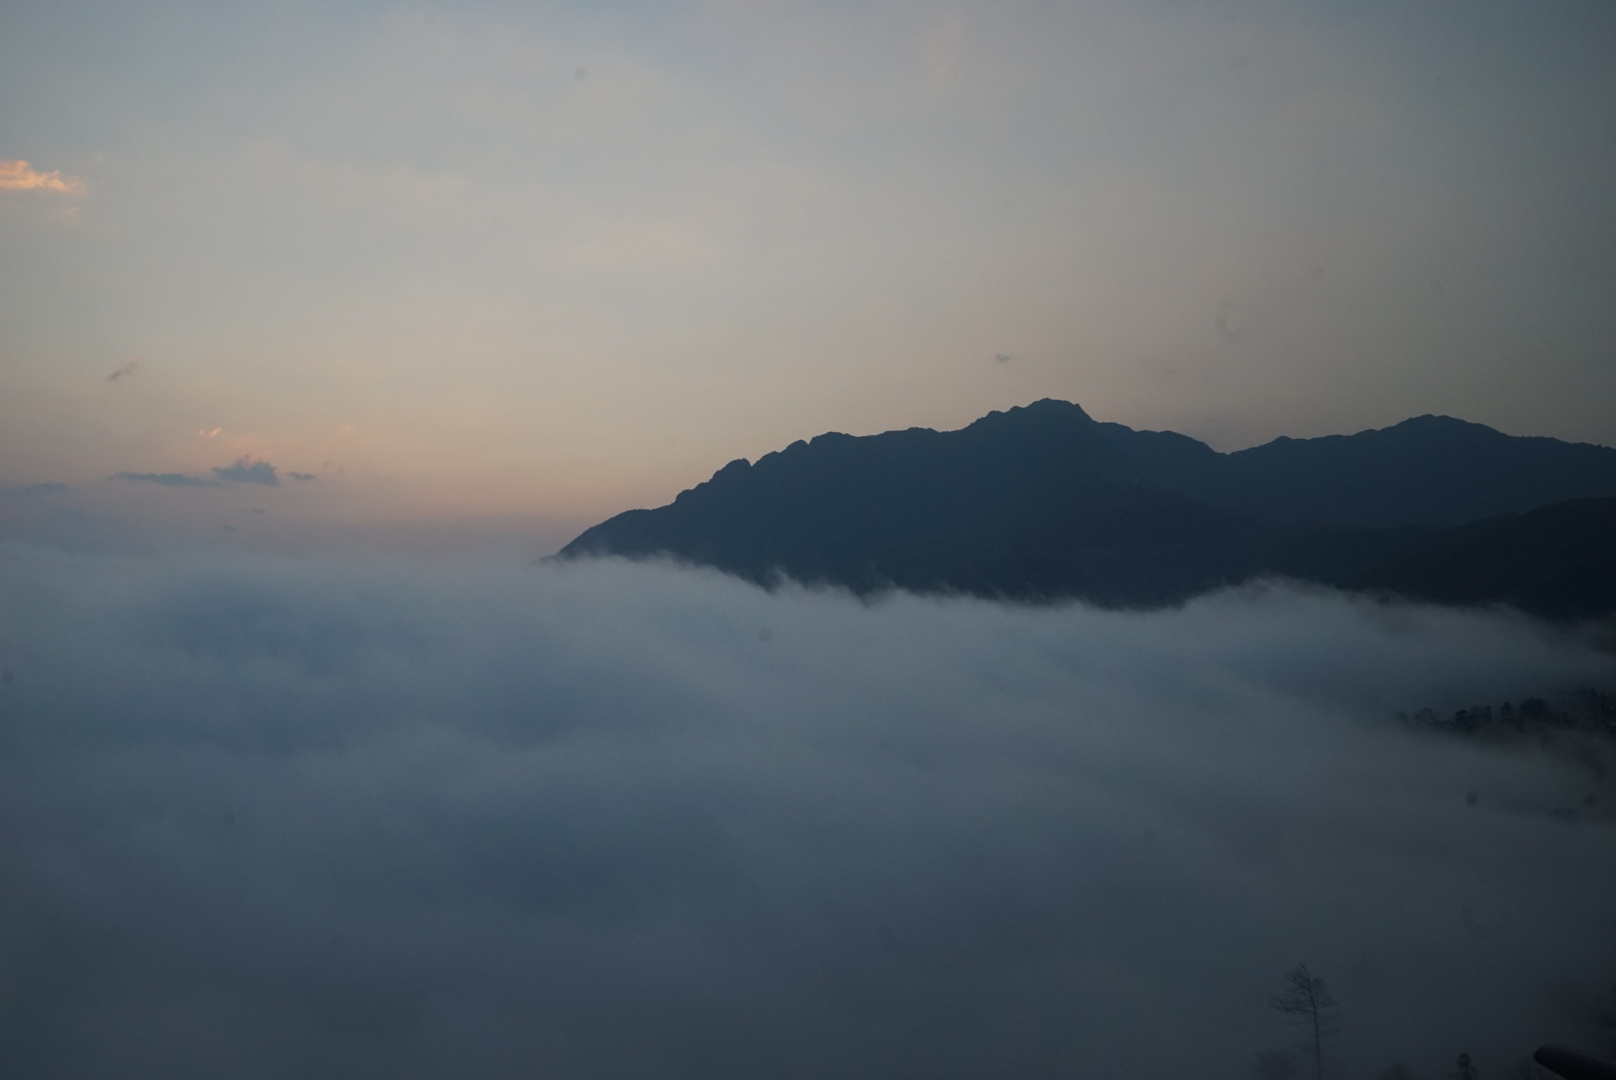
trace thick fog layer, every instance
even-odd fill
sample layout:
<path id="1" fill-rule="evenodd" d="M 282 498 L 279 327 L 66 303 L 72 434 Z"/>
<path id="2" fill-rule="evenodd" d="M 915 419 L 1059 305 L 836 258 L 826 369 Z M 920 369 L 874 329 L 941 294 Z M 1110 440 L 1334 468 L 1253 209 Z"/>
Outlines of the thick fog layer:
<path id="1" fill-rule="evenodd" d="M 1341 1005 L 1340 1033 L 1325 1043 L 1330 1075 L 1374 1077 L 1397 1060 L 1437 1077 L 1463 1049 L 1495 1077 L 1542 1041 L 1595 1042 L 1597 997 L 1616 975 L 1616 800 L 1596 761 L 1410 731 L 1391 716 L 1612 682 L 1611 658 L 1591 644 L 1506 617 L 1399 608 L 1277 588 L 1212 596 L 1172 613 L 1128 614 L 896 597 L 868 605 L 838 594 L 766 593 L 708 573 L 615 563 L 521 566 L 315 558 L 78 555 L 11 545 L 0 559 L 0 1058 L 14 1077 L 1244 1077 L 1257 1053 L 1298 1041 L 1267 1003 L 1299 961 L 1326 979 Z"/>

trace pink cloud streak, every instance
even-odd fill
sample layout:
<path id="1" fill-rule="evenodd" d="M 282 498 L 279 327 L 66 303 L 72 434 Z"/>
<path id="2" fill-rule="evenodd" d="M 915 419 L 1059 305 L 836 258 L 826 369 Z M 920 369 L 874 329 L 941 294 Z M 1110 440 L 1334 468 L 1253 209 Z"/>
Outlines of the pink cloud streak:
<path id="1" fill-rule="evenodd" d="M 82 194 L 86 189 L 86 182 L 79 177 L 65 176 L 59 171 L 42 172 L 35 169 L 25 160 L 0 160 L 0 190 L 18 191 L 27 190 L 41 190 L 65 194 Z"/>

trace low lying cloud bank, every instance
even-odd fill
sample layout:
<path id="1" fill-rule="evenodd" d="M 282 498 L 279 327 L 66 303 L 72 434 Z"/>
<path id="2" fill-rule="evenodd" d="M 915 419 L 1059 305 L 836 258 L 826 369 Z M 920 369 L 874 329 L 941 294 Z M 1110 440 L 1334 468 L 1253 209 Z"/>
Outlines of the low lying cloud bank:
<path id="1" fill-rule="evenodd" d="M 255 461 L 247 457 L 241 457 L 233 465 L 226 467 L 214 467 L 212 471 L 216 477 L 224 481 L 261 484 L 267 486 L 278 486 L 280 482 L 276 469 L 272 464 L 262 461 Z"/>
<path id="2" fill-rule="evenodd" d="M 1341 1033 L 1327 1045 L 1332 1076 L 1374 1077 L 1398 1059 L 1434 1077 L 1463 1049 L 1495 1076 L 1542 1041 L 1595 1042 L 1597 997 L 1616 976 L 1616 793 L 1596 760 L 1415 733 L 1389 719 L 1399 709 L 1455 707 L 1613 681 L 1612 658 L 1592 643 L 1504 616 L 1435 611 L 1278 588 L 1212 595 L 1177 611 L 1135 614 L 895 597 L 867 606 L 840 594 L 760 591 L 714 574 L 613 562 L 530 567 L 333 557 L 81 554 L 0 544 L 0 1057 L 16 1077 L 1247 1077 L 1255 1054 L 1298 1039 L 1266 1005 L 1288 968 L 1305 960 L 1341 1000 Z"/>
<path id="3" fill-rule="evenodd" d="M 114 474 L 110 479 L 132 482 L 146 482 L 168 487 L 205 488 L 220 486 L 220 482 L 189 474 L 173 473 L 142 473 L 125 471 Z"/>
<path id="4" fill-rule="evenodd" d="M 277 468 L 269 462 L 255 461 L 247 457 L 240 457 L 233 465 L 211 468 L 215 479 L 183 473 L 118 472 L 108 479 L 135 482 L 146 482 L 168 487 L 201 488 L 216 488 L 227 482 L 256 484 L 273 487 L 280 485 Z M 300 480 L 316 479 L 315 475 L 295 472 L 288 475 Z"/>

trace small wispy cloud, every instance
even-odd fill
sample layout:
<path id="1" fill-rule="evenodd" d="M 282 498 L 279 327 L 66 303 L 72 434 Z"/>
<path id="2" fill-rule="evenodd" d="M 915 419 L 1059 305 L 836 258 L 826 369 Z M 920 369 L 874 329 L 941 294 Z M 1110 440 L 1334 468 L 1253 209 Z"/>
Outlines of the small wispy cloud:
<path id="1" fill-rule="evenodd" d="M 138 373 L 142 363 L 138 360 L 131 360 L 118 368 L 105 377 L 105 382 L 111 383 Z"/>
<path id="2" fill-rule="evenodd" d="M 286 475 L 292 479 L 300 481 L 308 481 L 317 479 L 316 475 L 308 473 L 296 472 L 289 471 Z"/>
<path id="3" fill-rule="evenodd" d="M 0 190 L 15 191 L 39 190 L 62 194 L 83 194 L 87 189 L 86 182 L 81 178 L 63 175 L 60 171 L 37 171 L 26 160 L 0 160 Z"/>
<path id="4" fill-rule="evenodd" d="M 59 482 L 39 482 L 29 484 L 0 486 L 0 500 L 9 500 L 19 502 L 31 502 L 42 498 L 64 494 L 68 489 L 67 485 Z"/>
<path id="5" fill-rule="evenodd" d="M 241 457 L 231 466 L 213 468 L 214 475 L 223 481 L 260 484 L 268 486 L 278 486 L 280 482 L 275 467 L 268 462 L 254 461 L 249 457 Z"/>
<path id="6" fill-rule="evenodd" d="M 222 427 L 216 427 L 212 429 L 199 429 L 199 436 L 205 438 L 213 438 L 218 436 L 223 431 Z"/>
<path id="7" fill-rule="evenodd" d="M 187 488 L 208 488 L 221 486 L 219 481 L 186 474 L 174 473 L 151 473 L 119 472 L 109 479 L 137 482 L 153 483 L 161 486 Z"/>

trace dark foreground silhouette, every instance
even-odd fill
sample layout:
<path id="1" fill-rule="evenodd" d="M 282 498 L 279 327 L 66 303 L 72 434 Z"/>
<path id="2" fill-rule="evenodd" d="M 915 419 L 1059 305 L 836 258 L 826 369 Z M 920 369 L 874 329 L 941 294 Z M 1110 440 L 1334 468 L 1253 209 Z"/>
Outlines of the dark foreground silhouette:
<path id="1" fill-rule="evenodd" d="M 828 433 L 749 462 L 738 459 L 660 509 L 627 511 L 584 532 L 559 552 L 561 559 L 588 556 L 664 557 L 715 567 L 767 586 L 784 578 L 869 592 L 897 588 L 1035 600 L 1078 598 L 1113 608 L 1173 605 L 1212 588 L 1272 575 L 1447 604 L 1505 603 L 1553 619 L 1594 619 L 1616 611 L 1616 449 L 1544 438 L 1520 438 L 1452 418 L 1424 416 L 1385 429 L 1307 440 L 1282 439 L 1226 455 L 1188 437 L 1093 421 L 1078 405 L 1047 399 L 946 432 L 918 428 L 864 437 Z"/>
<path id="2" fill-rule="evenodd" d="M 1616 1064 L 1573 1049 L 1556 1045 L 1547 1045 L 1538 1049 L 1533 1056 L 1535 1062 L 1566 1080 L 1616 1080 Z"/>

